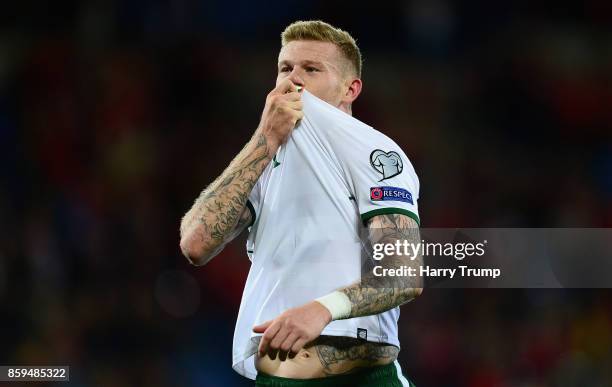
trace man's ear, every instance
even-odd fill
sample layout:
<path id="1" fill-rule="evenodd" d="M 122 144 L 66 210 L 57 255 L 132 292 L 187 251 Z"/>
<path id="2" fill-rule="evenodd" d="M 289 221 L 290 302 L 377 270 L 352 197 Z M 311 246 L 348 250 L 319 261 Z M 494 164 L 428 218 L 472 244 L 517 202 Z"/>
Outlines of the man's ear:
<path id="1" fill-rule="evenodd" d="M 350 78 L 346 81 L 348 87 L 347 87 L 343 102 L 344 102 L 350 105 L 355 101 L 360 94 L 362 89 L 362 83 L 361 79 L 357 78 Z"/>

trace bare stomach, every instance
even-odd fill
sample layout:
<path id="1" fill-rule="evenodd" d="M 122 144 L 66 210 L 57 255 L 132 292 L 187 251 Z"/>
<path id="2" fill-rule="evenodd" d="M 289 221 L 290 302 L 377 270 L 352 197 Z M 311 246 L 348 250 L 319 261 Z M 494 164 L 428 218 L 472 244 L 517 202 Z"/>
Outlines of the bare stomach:
<path id="1" fill-rule="evenodd" d="M 255 365 L 258 372 L 274 376 L 297 379 L 310 379 L 350 373 L 364 368 L 389 364 L 396 359 L 399 349 L 392 345 L 368 342 L 348 337 L 322 336 L 302 349 L 292 357 L 286 357 L 285 354 L 280 354 L 272 358 L 268 355 L 262 357 L 256 356 Z"/>

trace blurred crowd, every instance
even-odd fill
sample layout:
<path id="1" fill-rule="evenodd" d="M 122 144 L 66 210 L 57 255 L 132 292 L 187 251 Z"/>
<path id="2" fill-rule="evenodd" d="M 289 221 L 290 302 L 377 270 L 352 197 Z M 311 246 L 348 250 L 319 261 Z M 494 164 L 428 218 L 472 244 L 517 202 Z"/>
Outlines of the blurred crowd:
<path id="1" fill-rule="evenodd" d="M 512 2 L 508 4 L 438 0 L 389 1 L 379 8 L 324 1 L 274 1 L 262 8 L 245 0 L 222 2 L 154 0 L 124 1 L 87 0 L 31 5 L 20 2 L 5 5 L 0 26 L 0 163 L 0 364 L 70 365 L 73 386 L 231 386 L 252 385 L 231 370 L 231 338 L 248 265 L 243 236 L 203 269 L 190 267 L 178 250 L 178 222 L 201 190 L 221 172 L 255 130 L 267 92 L 273 87 L 281 29 L 296 19 L 322 19 L 352 32 L 364 54 L 364 91 L 354 106 L 354 116 L 395 139 L 411 159 L 421 181 L 420 214 L 425 227 L 612 227 L 612 6 L 606 1 L 590 0 L 566 7 L 557 2 Z M 406 374 L 419 386 L 483 387 L 612 386 L 612 290 L 554 290 L 428 289 L 420 298 L 402 308 L 400 362 Z"/>

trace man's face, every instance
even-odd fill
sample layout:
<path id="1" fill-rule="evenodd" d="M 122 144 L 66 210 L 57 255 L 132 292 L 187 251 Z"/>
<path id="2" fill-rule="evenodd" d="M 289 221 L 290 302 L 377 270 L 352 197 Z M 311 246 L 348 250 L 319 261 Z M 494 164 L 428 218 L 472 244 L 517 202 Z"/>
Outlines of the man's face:
<path id="1" fill-rule="evenodd" d="M 339 50 L 333 43 L 316 41 L 292 41 L 281 48 L 278 63 L 278 73 L 276 83 L 288 78 L 295 84 L 303 87 L 316 96 L 336 107 L 340 106 L 347 89 L 345 76 L 346 70 L 346 61 L 342 58 Z"/>

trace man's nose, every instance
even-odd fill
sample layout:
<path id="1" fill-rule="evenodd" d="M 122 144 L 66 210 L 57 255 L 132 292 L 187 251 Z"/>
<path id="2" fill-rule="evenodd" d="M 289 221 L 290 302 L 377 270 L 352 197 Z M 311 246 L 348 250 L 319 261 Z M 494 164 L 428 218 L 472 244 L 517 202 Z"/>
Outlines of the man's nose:
<path id="1" fill-rule="evenodd" d="M 295 67 L 290 74 L 289 77 L 289 78 L 292 82 L 293 83 L 298 86 L 305 87 L 304 82 L 297 69 Z"/>

